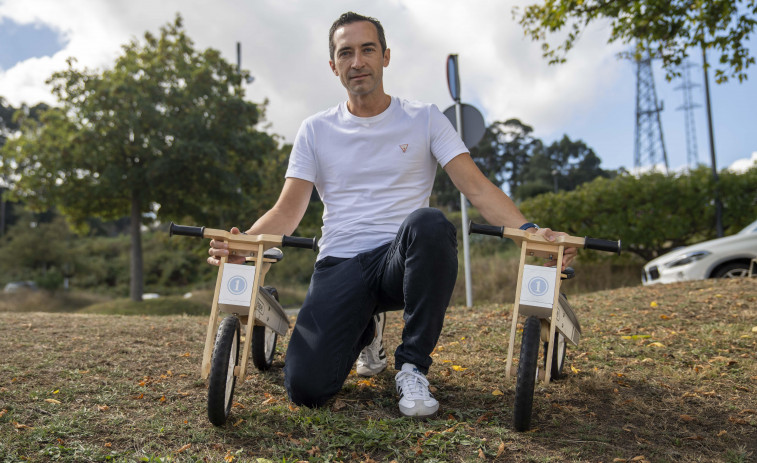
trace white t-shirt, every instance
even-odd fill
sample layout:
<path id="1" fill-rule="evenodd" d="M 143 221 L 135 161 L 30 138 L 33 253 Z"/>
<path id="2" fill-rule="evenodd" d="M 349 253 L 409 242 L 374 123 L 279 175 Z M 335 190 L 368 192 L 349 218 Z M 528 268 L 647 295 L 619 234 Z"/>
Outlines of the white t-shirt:
<path id="1" fill-rule="evenodd" d="M 318 259 L 328 256 L 349 258 L 393 240 L 402 222 L 413 211 L 428 205 L 438 162 L 443 167 L 452 159 L 468 150 L 446 117 L 435 106 L 393 97 L 389 107 L 379 115 L 367 118 L 356 117 L 348 111 L 346 102 L 308 118 L 302 124 L 295 139 L 286 176 L 313 182 L 324 204 L 322 236 L 319 241 L 320 253 Z"/>

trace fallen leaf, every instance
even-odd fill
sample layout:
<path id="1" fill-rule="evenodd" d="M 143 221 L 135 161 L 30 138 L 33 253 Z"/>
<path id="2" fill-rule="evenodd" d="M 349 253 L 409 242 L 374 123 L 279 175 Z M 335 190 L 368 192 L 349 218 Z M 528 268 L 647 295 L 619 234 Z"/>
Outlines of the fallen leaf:
<path id="1" fill-rule="evenodd" d="M 666 346 L 659 342 L 653 342 L 647 345 L 651 347 L 655 347 L 662 348 Z"/>
<path id="2" fill-rule="evenodd" d="M 57 394 L 61 391 L 58 390 L 55 390 L 51 393 L 56 394 Z"/>
<path id="3" fill-rule="evenodd" d="M 650 307 L 654 308 L 658 307 L 658 303 L 656 301 L 652 301 L 650 304 Z"/>
<path id="4" fill-rule="evenodd" d="M 13 423 L 15 428 L 20 430 L 21 429 L 32 429 L 32 427 L 24 424 L 19 423 L 14 421 Z"/>
<path id="5" fill-rule="evenodd" d="M 49 399 L 45 399 L 45 402 L 56 404 L 60 404 L 61 402 L 59 400 L 48 398 Z"/>
<path id="6" fill-rule="evenodd" d="M 7 409 L 4 409 L 0 410 L 0 417 L 4 416 L 8 411 Z"/>
<path id="7" fill-rule="evenodd" d="M 571 366 L 571 371 L 575 374 L 579 373 L 580 371 L 580 370 L 576 368 L 572 365 Z"/>
<path id="8" fill-rule="evenodd" d="M 191 444 L 187 444 L 183 446 L 175 451 L 176 454 L 181 453 L 187 450 L 191 447 Z"/>
<path id="9" fill-rule="evenodd" d="M 373 378 L 368 378 L 370 379 L 364 379 L 357 381 L 357 385 L 359 386 L 366 387 L 377 387 L 377 386 Z"/>
<path id="10" fill-rule="evenodd" d="M 505 446 L 504 442 L 501 442 L 499 445 L 496 456 L 497 458 L 501 456 L 504 452 L 505 448 Z"/>
<path id="11" fill-rule="evenodd" d="M 501 391 L 502 390 L 497 389 L 495 389 L 492 393 L 492 395 L 496 396 L 500 396 L 505 394 Z"/>
<path id="12" fill-rule="evenodd" d="M 245 421 L 245 420 L 241 418 L 237 420 L 233 425 L 233 427 L 237 427 L 238 426 Z"/>
<path id="13" fill-rule="evenodd" d="M 104 447 L 109 448 L 113 447 L 111 446 L 113 445 L 109 442 L 106 442 L 104 445 Z"/>
<path id="14" fill-rule="evenodd" d="M 459 365 L 453 365 L 452 368 L 455 371 L 464 371 L 468 369 Z"/>
<path id="15" fill-rule="evenodd" d="M 479 460 L 480 459 L 486 459 L 485 452 L 484 454 L 483 449 L 479 448 L 478 453 Z"/>
<path id="16" fill-rule="evenodd" d="M 661 316 L 660 314 L 660 319 L 667 320 L 671 318 L 670 316 L 663 314 Z"/>
<path id="17" fill-rule="evenodd" d="M 680 415 L 679 414 L 679 419 L 681 419 L 683 421 L 689 422 L 694 420 L 695 418 L 692 417 L 692 416 L 684 414 Z"/>
<path id="18" fill-rule="evenodd" d="M 107 405 L 98 405 L 97 407 L 98 411 L 107 411 L 109 408 L 109 406 Z"/>
<path id="19" fill-rule="evenodd" d="M 721 431 L 717 433 L 717 437 L 721 437 L 726 434 L 727 434 L 727 431 L 725 430 L 721 430 Z"/>
<path id="20" fill-rule="evenodd" d="M 335 411 L 341 410 L 347 406 L 347 403 L 344 401 L 340 399 L 336 399 L 333 405 L 332 409 Z"/>

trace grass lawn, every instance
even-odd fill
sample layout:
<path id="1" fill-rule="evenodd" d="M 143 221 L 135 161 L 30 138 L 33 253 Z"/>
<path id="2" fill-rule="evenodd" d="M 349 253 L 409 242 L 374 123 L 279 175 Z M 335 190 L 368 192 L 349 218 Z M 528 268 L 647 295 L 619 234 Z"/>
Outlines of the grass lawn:
<path id="1" fill-rule="evenodd" d="M 206 418 L 206 382 L 198 376 L 207 321 L 204 316 L 111 315 L 0 311 L 0 354 L 0 462 L 167 461 L 249 462 L 346 461 L 689 462 L 744 462 L 757 460 L 757 279 L 703 281 L 662 286 L 625 288 L 572 296 L 570 300 L 581 321 L 584 336 L 579 346 L 568 350 L 567 377 L 546 386 L 537 383 L 531 432 L 517 433 L 511 427 L 515 383 L 504 375 L 511 304 L 450 307 L 429 378 L 441 406 L 436 418 L 424 421 L 402 418 L 397 408 L 392 368 L 368 380 L 351 375 L 341 393 L 322 409 L 297 408 L 289 403 L 284 392 L 282 369 L 288 336 L 281 339 L 273 368 L 266 374 L 253 370 L 236 391 L 231 418 L 225 427 L 213 427 Z M 389 315 L 385 340 L 391 366 L 402 325 L 401 313 Z"/>

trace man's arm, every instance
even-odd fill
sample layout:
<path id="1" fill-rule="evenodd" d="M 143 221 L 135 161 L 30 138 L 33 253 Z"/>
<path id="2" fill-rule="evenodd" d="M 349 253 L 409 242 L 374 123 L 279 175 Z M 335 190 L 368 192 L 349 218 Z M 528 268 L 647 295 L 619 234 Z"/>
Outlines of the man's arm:
<path id="1" fill-rule="evenodd" d="M 493 225 L 517 228 L 528 222 L 511 199 L 499 188 L 486 178 L 467 152 L 457 156 L 447 163 L 444 169 L 455 185 L 478 210 L 487 222 Z"/>
<path id="2" fill-rule="evenodd" d="M 493 225 L 517 228 L 528 222 L 511 199 L 499 188 L 486 178 L 467 152 L 456 156 L 443 167 L 455 185 L 478 210 L 487 222 Z M 578 251 L 574 248 L 566 248 L 563 257 L 563 268 L 571 263 Z M 535 232 L 552 241 L 562 233 L 553 231 L 548 228 L 542 228 Z M 555 265 L 557 261 L 552 261 L 547 264 Z"/>
<path id="3" fill-rule="evenodd" d="M 255 235 L 260 234 L 291 235 L 297 227 L 305 214 L 313 190 L 313 183 L 305 180 L 290 177 L 287 178 L 277 201 L 273 207 L 262 216 L 247 230 L 247 234 Z M 228 256 L 228 244 L 220 241 L 211 240 L 209 254 L 208 263 L 212 265 L 219 265 L 221 256 Z M 235 227 L 230 232 L 239 234 L 239 229 Z M 236 263 L 241 263 L 245 258 L 234 259 Z"/>

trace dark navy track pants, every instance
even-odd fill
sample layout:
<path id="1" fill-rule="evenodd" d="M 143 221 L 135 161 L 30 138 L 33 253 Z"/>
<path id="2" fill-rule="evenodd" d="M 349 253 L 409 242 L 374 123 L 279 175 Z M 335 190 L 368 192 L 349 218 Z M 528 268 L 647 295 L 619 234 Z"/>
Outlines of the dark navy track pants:
<path id="1" fill-rule="evenodd" d="M 457 244 L 455 228 L 438 209 L 424 208 L 412 212 L 400 227 L 394 241 L 348 259 L 325 257 L 316 262 L 308 292 L 292 333 L 286 355 L 284 371 L 286 389 L 294 404 L 315 407 L 322 405 L 340 390 L 361 350 L 372 341 L 374 334 L 373 315 L 382 311 L 404 309 L 404 326 L 401 343 L 395 350 L 395 368 L 399 370 L 404 363 L 413 363 L 425 374 L 432 363 L 430 355 L 438 341 L 457 275 Z"/>

